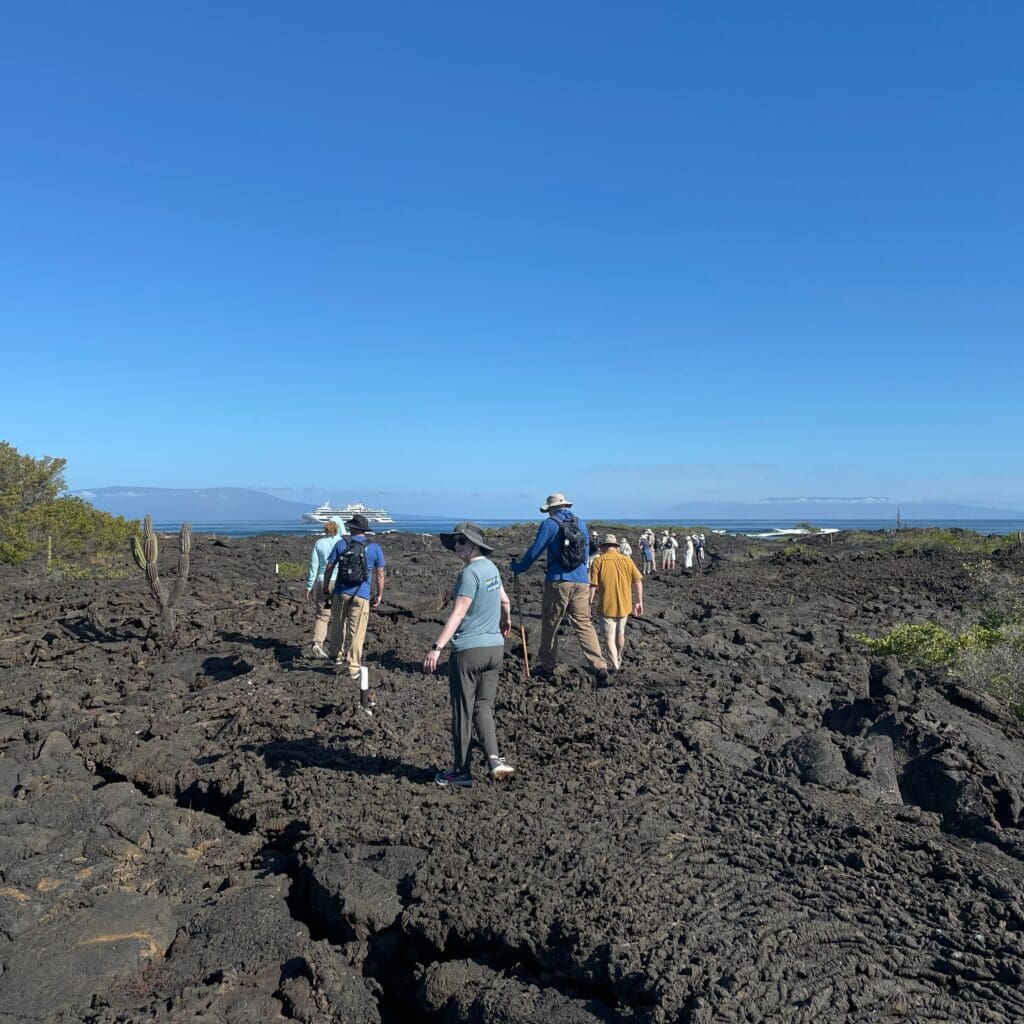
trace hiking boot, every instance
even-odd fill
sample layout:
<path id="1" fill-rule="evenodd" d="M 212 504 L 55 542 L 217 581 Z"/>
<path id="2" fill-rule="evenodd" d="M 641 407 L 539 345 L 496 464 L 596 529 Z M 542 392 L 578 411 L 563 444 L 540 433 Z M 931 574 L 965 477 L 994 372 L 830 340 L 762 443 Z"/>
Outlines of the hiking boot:
<path id="1" fill-rule="evenodd" d="M 454 768 L 451 768 L 438 773 L 435 777 L 435 782 L 438 786 L 445 787 L 457 787 L 466 788 L 471 787 L 472 783 L 471 775 L 467 772 L 458 770 Z"/>
<path id="2" fill-rule="evenodd" d="M 488 760 L 488 768 L 490 775 L 493 780 L 499 780 L 512 775 L 515 771 L 514 767 L 510 765 L 501 757 L 492 756 Z"/>
<path id="3" fill-rule="evenodd" d="M 327 659 L 328 657 L 327 653 L 320 643 L 314 643 L 312 650 L 312 655 L 317 658 L 322 659 Z"/>
<path id="4" fill-rule="evenodd" d="M 595 675 L 596 685 L 602 687 L 610 685 L 610 675 L 608 669 L 604 668 L 596 671 Z"/>
<path id="5" fill-rule="evenodd" d="M 553 670 L 549 669 L 537 668 L 532 672 L 532 678 L 537 681 L 544 682 L 555 682 L 555 674 Z"/>

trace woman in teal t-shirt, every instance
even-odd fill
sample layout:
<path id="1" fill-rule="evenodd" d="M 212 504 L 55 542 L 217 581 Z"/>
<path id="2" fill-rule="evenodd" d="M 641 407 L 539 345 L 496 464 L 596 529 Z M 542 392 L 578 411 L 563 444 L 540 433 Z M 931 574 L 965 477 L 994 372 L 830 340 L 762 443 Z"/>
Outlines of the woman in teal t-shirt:
<path id="1" fill-rule="evenodd" d="M 499 756 L 494 721 L 494 704 L 504 648 L 504 637 L 511 630 L 511 607 L 497 568 L 488 557 L 494 549 L 484 541 L 481 528 L 469 521 L 456 524 L 451 533 L 440 533 L 442 545 L 460 556 L 465 564 L 453 588 L 454 607 L 424 662 L 424 670 L 430 674 L 436 670 L 441 650 L 450 642 L 453 649 L 448 663 L 452 714 L 453 767 L 437 774 L 434 781 L 440 786 L 472 786 L 469 752 L 474 726 L 488 758 L 488 768 L 492 779 L 505 778 L 515 770 Z"/>

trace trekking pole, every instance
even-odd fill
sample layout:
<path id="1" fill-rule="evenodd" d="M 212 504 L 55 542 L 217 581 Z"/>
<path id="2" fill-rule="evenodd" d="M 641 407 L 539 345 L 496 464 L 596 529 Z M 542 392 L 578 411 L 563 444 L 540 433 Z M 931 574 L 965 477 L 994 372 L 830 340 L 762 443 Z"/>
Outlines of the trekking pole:
<path id="1" fill-rule="evenodd" d="M 515 601 L 518 612 L 520 634 L 523 649 L 524 671 L 524 676 L 527 680 L 531 678 L 529 664 L 527 638 L 523 617 L 522 606 L 519 585 L 519 575 L 517 572 L 514 576 L 514 593 Z"/>

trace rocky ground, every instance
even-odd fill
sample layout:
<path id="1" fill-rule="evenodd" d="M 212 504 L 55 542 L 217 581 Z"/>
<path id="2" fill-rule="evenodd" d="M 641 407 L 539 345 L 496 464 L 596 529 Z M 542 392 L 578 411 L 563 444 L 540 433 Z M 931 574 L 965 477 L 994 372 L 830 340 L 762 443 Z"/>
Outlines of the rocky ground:
<path id="1" fill-rule="evenodd" d="M 499 740 L 517 775 L 493 785 L 479 766 L 474 788 L 450 793 L 432 783 L 450 757 L 447 683 L 420 670 L 444 614 L 431 610 L 459 565 L 435 540 L 388 534 L 386 602 L 371 616 L 366 655 L 378 703 L 373 719 L 360 712 L 357 691 L 309 655 L 311 622 L 302 582 L 274 575 L 275 562 L 306 562 L 309 538 L 196 539 L 176 644 L 154 640 L 155 605 L 142 578 L 58 584 L 29 569 L 0 569 L 0 1022 L 141 1021 L 460 1022 L 1015 1022 L 1024 1019 L 1024 730 L 989 697 L 863 653 L 854 633 L 880 634 L 899 622 L 960 622 L 973 600 L 962 556 L 891 552 L 884 537 L 815 539 L 809 552 L 757 551 L 745 539 L 715 538 L 705 572 L 648 578 L 645 619 L 632 622 L 625 670 L 608 689 L 595 689 L 570 635 L 555 684 L 523 682 L 518 641 L 509 644 L 499 697 Z M 526 626 L 537 651 L 542 574 L 524 576 Z M 496 561 L 526 548 L 533 526 L 500 533 Z M 1010 547 L 993 557 L 1022 567 L 1019 551 Z"/>

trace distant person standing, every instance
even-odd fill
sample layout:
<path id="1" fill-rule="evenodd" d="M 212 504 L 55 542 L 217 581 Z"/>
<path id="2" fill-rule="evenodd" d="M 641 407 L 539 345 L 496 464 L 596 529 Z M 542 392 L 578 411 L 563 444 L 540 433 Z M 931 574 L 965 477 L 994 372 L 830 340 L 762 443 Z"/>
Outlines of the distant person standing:
<path id="1" fill-rule="evenodd" d="M 377 607 L 381 602 L 385 584 L 385 560 L 380 544 L 368 541 L 369 523 L 364 515 L 356 514 L 344 522 L 351 536 L 340 538 L 329 556 L 325 569 L 323 589 L 325 594 L 330 593 L 331 581 L 337 567 L 337 575 L 332 600 L 328 655 L 338 667 L 346 667 L 350 679 L 359 680 L 371 598 L 371 571 L 374 576 L 376 593 L 372 604 Z"/>
<path id="2" fill-rule="evenodd" d="M 676 554 L 678 547 L 678 541 L 674 533 L 669 536 L 667 549 L 668 561 L 668 568 L 674 571 L 676 563 Z"/>
<path id="3" fill-rule="evenodd" d="M 608 671 L 591 617 L 588 595 L 589 578 L 587 567 L 589 540 L 586 524 L 571 513 L 572 503 L 561 493 L 552 493 L 539 508 L 549 516 L 539 527 L 533 543 L 521 559 L 511 561 L 512 571 L 517 574 L 527 571 L 543 552 L 548 556 L 542 604 L 542 631 L 536 678 L 551 679 L 557 662 L 558 630 L 564 618 L 568 617 L 582 648 L 584 656 L 600 683 L 607 682 Z"/>
<path id="4" fill-rule="evenodd" d="M 653 570 L 654 566 L 653 537 L 646 533 L 641 534 L 639 544 L 641 552 L 642 570 L 643 575 L 650 574 Z"/>
<path id="5" fill-rule="evenodd" d="M 619 550 L 621 554 L 629 558 L 632 558 L 632 548 L 627 537 L 623 536 L 621 540 L 618 543 Z"/>
<path id="6" fill-rule="evenodd" d="M 687 535 L 685 538 L 684 569 L 692 569 L 694 561 L 695 547 L 693 535 Z"/>
<path id="7" fill-rule="evenodd" d="M 491 778 L 497 780 L 511 775 L 515 769 L 499 756 L 494 719 L 494 707 L 504 649 L 504 638 L 511 629 L 511 607 L 499 571 L 489 557 L 493 549 L 484 539 L 479 525 L 466 521 L 456 525 L 450 533 L 440 533 L 440 539 L 444 547 L 456 553 L 464 564 L 452 591 L 453 609 L 424 661 L 424 670 L 430 674 L 436 670 L 441 651 L 450 642 L 453 648 L 448 663 L 449 685 L 452 704 L 452 730 L 453 758 L 452 767 L 437 774 L 434 781 L 440 786 L 468 787 L 472 785 L 470 750 L 474 729 L 485 752 Z"/>
<path id="8" fill-rule="evenodd" d="M 661 546 L 661 570 L 666 571 L 669 567 L 669 563 L 671 547 L 671 540 L 667 529 L 662 532 L 660 544 Z"/>
<path id="9" fill-rule="evenodd" d="M 313 604 L 315 613 L 312 654 L 317 658 L 326 658 L 327 654 L 323 647 L 327 634 L 330 617 L 330 603 L 323 591 L 324 570 L 328 559 L 337 542 L 337 536 L 346 532 L 341 517 L 334 517 L 324 524 L 324 535 L 315 542 L 311 554 L 307 577 L 305 600 Z"/>
<path id="10" fill-rule="evenodd" d="M 697 565 L 701 568 L 703 568 L 705 561 L 705 535 L 702 533 L 697 535 L 695 539 L 696 543 L 696 557 Z"/>
<path id="11" fill-rule="evenodd" d="M 618 672 L 621 668 L 625 639 L 626 623 L 631 610 L 636 617 L 643 614 L 643 589 L 642 576 L 631 559 L 622 555 L 620 545 L 613 534 L 607 534 L 602 539 L 600 547 L 601 553 L 595 560 L 590 571 L 590 602 L 592 608 L 597 598 L 599 612 L 602 617 L 606 642 L 613 671 Z M 635 593 L 635 601 L 631 603 L 631 586 Z"/>

